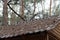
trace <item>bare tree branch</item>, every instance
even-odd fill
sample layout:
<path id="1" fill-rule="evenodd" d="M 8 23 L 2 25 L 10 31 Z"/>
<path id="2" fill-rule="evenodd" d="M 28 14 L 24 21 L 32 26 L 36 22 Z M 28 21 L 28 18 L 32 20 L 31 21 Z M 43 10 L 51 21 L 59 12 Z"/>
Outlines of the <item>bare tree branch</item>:
<path id="1" fill-rule="evenodd" d="M 37 15 L 39 14 L 37 13 L 38 14 L 34 14 L 30 20 L 30 21 Z"/>
<path id="2" fill-rule="evenodd" d="M 26 20 L 22 17 L 11 8 L 9 3 L 7 3 L 7 4 L 12 11 L 17 15 L 24 21 Z"/>
<path id="3" fill-rule="evenodd" d="M 29 11 L 28 8 L 25 6 L 24 6 L 26 10 L 28 10 L 29 13 L 31 13 L 30 9 Z"/>
<path id="4" fill-rule="evenodd" d="M 36 3 L 36 0 L 34 0 L 34 7 L 33 16 L 30 20 L 31 20 L 38 14 L 34 14 L 35 13 L 36 5 L 35 7 Z"/>

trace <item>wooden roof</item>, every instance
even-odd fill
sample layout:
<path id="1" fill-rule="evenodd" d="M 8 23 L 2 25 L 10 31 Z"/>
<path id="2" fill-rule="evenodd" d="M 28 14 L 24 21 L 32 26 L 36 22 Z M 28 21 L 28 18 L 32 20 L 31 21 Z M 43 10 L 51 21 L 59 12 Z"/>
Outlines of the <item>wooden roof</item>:
<path id="1" fill-rule="evenodd" d="M 50 19 L 51 18 L 46 19 L 42 20 L 44 19 L 39 20 L 35 20 L 28 22 L 20 21 L 19 24 L 14 26 L 15 25 L 7 26 L 9 25 L 5 26 L 0 26 L 0 37 L 2 38 L 6 37 L 10 37 L 20 35 L 28 33 L 32 33 L 41 31 L 48 30 L 49 30 L 55 27 L 59 22 L 59 18 L 53 17 Z"/>

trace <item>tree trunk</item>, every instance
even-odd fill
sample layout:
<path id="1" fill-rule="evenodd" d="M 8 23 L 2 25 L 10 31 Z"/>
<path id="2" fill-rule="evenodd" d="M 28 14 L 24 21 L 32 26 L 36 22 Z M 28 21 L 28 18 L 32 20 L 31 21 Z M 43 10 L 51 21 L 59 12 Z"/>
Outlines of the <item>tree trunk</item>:
<path id="1" fill-rule="evenodd" d="M 12 10 L 11 21 L 11 25 L 15 25 L 15 17 L 16 17 L 13 11 Z M 12 5 L 12 8 L 15 9 L 15 7 L 16 6 Z"/>
<path id="2" fill-rule="evenodd" d="M 43 0 L 41 0 L 42 11 L 43 19 L 44 17 L 44 5 Z"/>
<path id="3" fill-rule="evenodd" d="M 23 18 L 24 16 L 24 0 L 20 0 L 20 14 Z"/>
<path id="4" fill-rule="evenodd" d="M 51 16 L 51 12 L 52 12 L 51 8 L 52 4 L 52 0 L 50 0 L 50 11 L 49 15 Z"/>
<path id="5" fill-rule="evenodd" d="M 36 0 L 34 0 L 34 8 L 33 15 L 34 15 L 36 7 L 35 4 L 36 6 Z"/>
<path id="6" fill-rule="evenodd" d="M 3 9 L 3 25 L 8 25 L 8 17 L 7 8 L 8 10 L 7 5 L 7 0 L 4 0 Z"/>

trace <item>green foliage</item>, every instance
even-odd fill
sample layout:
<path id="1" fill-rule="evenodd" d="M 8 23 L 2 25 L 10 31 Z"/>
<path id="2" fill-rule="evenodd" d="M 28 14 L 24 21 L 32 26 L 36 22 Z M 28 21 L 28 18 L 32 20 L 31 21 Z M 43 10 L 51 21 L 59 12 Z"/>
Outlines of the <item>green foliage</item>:
<path id="1" fill-rule="evenodd" d="M 15 1 L 20 1 L 18 0 L 12 0 Z"/>
<path id="2" fill-rule="evenodd" d="M 37 2 L 43 1 L 41 0 L 37 0 Z"/>
<path id="3" fill-rule="evenodd" d="M 30 0 L 24 0 L 24 2 L 28 2 Z"/>

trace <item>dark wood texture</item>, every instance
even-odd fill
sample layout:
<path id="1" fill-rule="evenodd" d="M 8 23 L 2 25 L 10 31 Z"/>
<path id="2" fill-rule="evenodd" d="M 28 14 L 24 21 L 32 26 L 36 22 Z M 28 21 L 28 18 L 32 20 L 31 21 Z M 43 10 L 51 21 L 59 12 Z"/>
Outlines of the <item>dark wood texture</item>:
<path id="1" fill-rule="evenodd" d="M 19 36 L 6 38 L 0 39 L 1 40 L 47 40 L 46 34 L 47 35 L 46 31 L 43 32 L 41 32 L 30 34 L 29 33 L 24 35 L 19 35 Z"/>

